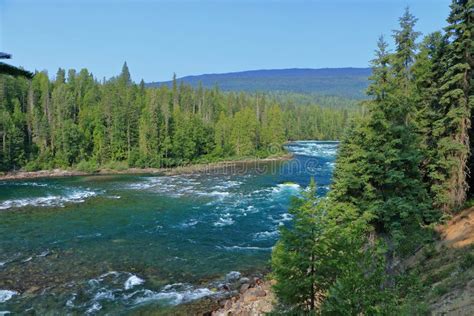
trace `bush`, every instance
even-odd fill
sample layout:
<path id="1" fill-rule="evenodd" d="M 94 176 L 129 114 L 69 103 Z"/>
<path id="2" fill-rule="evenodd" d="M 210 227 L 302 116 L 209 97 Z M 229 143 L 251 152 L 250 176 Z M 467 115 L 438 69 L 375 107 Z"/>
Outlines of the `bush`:
<path id="1" fill-rule="evenodd" d="M 36 161 L 30 161 L 24 166 L 24 170 L 29 172 L 41 170 L 41 165 Z"/>
<path id="2" fill-rule="evenodd" d="M 111 161 L 104 165 L 104 168 L 107 169 L 119 171 L 127 170 L 129 167 L 128 163 L 124 161 Z"/>
<path id="3" fill-rule="evenodd" d="M 428 304 L 424 302 L 408 300 L 407 299 L 400 307 L 398 311 L 398 315 L 408 316 L 417 315 L 430 315 L 430 308 Z"/>
<path id="4" fill-rule="evenodd" d="M 93 173 L 97 171 L 97 166 L 96 162 L 92 161 L 93 160 L 88 161 L 84 160 L 82 160 L 76 165 L 76 169 L 79 171 L 89 173 Z"/>
<path id="5" fill-rule="evenodd" d="M 447 293 L 448 291 L 448 290 L 447 286 L 443 284 L 441 284 L 437 285 L 434 289 L 434 293 L 438 296 L 441 296 Z"/>
<path id="6" fill-rule="evenodd" d="M 434 257 L 437 253 L 437 251 L 433 243 L 428 245 L 427 244 L 423 250 L 423 254 L 425 258 L 426 259 L 430 259 Z"/>
<path id="7" fill-rule="evenodd" d="M 465 271 L 469 270 L 469 269 L 474 267 L 474 254 L 470 252 L 466 253 L 465 253 L 462 258 L 459 265 L 462 270 Z"/>

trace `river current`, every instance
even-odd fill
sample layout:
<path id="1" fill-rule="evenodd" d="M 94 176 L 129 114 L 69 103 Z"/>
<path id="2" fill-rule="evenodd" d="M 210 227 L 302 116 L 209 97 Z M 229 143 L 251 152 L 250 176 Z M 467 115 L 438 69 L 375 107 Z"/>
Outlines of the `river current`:
<path id="1" fill-rule="evenodd" d="M 338 142 L 305 141 L 289 143 L 286 148 L 295 155 L 291 161 L 249 163 L 239 167 L 194 174 L 172 176 L 136 175 L 89 176 L 11 181 L 0 181 L 0 312 L 44 314 L 48 311 L 77 314 L 127 313 L 143 309 L 164 310 L 201 299 L 222 296 L 221 286 L 227 279 L 240 273 L 244 275 L 267 269 L 272 247 L 278 239 L 278 228 L 291 220 L 288 210 L 292 196 L 298 196 L 314 176 L 318 185 L 318 195 L 324 195 L 329 189 Z"/>

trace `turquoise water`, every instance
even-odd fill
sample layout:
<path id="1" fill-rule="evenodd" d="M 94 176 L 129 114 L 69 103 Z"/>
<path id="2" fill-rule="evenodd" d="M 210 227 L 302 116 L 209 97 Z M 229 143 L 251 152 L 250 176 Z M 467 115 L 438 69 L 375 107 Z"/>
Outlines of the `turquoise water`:
<path id="1" fill-rule="evenodd" d="M 117 175 L 111 176 L 91 176 L 0 182 L 0 311 L 44 313 L 49 310 L 59 313 L 98 314 L 138 310 L 144 306 L 160 308 L 177 305 L 202 298 L 222 295 L 221 286 L 230 272 L 239 271 L 244 275 L 267 268 L 272 247 L 278 238 L 278 227 L 292 219 L 287 212 L 291 198 L 299 193 L 314 175 L 319 186 L 318 194 L 325 194 L 329 188 L 337 146 L 337 142 L 296 142 L 288 145 L 288 150 L 296 155 L 291 161 L 241 165 L 238 169 L 228 169 L 199 174 L 172 176 Z"/>

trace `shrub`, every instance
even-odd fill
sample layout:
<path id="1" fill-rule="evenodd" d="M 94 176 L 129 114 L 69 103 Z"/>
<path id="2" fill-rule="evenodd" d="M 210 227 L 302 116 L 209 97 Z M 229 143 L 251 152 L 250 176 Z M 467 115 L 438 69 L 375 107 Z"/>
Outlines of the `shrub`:
<path id="1" fill-rule="evenodd" d="M 423 254 L 425 258 L 426 259 L 430 259 L 434 257 L 437 253 L 437 251 L 434 245 L 433 244 L 429 244 L 428 246 L 427 244 L 423 250 Z"/>
<path id="2" fill-rule="evenodd" d="M 76 165 L 76 169 L 79 171 L 89 173 L 93 173 L 97 171 L 97 165 L 95 161 L 89 160 L 91 161 L 82 160 Z"/>
<path id="3" fill-rule="evenodd" d="M 104 168 L 112 170 L 121 171 L 128 169 L 129 167 L 128 163 L 124 161 L 111 161 L 104 165 Z"/>
<path id="4" fill-rule="evenodd" d="M 448 290 L 447 286 L 443 284 L 441 284 L 437 285 L 434 289 L 434 293 L 438 296 L 441 296 L 447 293 L 448 291 Z"/>
<path id="5" fill-rule="evenodd" d="M 474 267 L 474 254 L 470 252 L 468 252 L 464 254 L 461 260 L 459 265 L 462 270 L 465 271 L 469 270 L 469 269 Z"/>
<path id="6" fill-rule="evenodd" d="M 36 171 L 40 170 L 41 168 L 40 164 L 36 161 L 30 161 L 24 166 L 24 170 L 29 172 Z"/>

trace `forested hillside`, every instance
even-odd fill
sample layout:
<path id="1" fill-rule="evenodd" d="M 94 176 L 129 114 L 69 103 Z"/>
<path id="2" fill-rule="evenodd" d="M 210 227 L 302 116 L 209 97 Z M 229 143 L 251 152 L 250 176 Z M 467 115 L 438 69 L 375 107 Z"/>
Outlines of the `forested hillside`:
<path id="1" fill-rule="evenodd" d="M 265 70 L 258 70 L 218 74 L 207 74 L 195 76 L 188 76 L 177 79 L 178 82 L 183 82 L 191 85 L 197 87 L 201 84 L 208 89 L 217 86 L 224 91 L 235 91 L 285 93 L 293 93 L 314 96 L 336 96 L 353 99 L 361 99 L 365 98 L 364 92 L 367 87 L 367 80 L 371 72 L 370 68 L 324 68 L 322 69 L 287 69 Z M 157 87 L 164 85 L 171 87 L 172 81 L 160 82 L 149 83 L 148 86 Z"/>
<path id="2" fill-rule="evenodd" d="M 120 75 L 103 82 L 98 82 L 88 70 L 75 71 L 59 69 L 53 81 L 45 72 L 36 73 L 31 81 L 4 75 L 0 76 L 0 170 L 16 170 L 23 167 L 29 170 L 74 167 L 91 171 L 103 166 L 112 168 L 141 167 L 167 167 L 204 161 L 253 156 L 263 157 L 280 152 L 285 141 L 295 139 L 339 139 L 348 121 L 351 110 L 322 108 L 314 105 L 298 106 L 287 100 L 278 100 L 260 94 L 224 93 L 217 89 L 194 88 L 188 85 L 174 81 L 171 87 L 146 88 L 143 82 L 137 85 L 131 81 L 128 68 L 125 64 Z"/>
<path id="3" fill-rule="evenodd" d="M 426 289 L 447 293 L 433 278 L 421 278 L 418 269 L 405 270 L 402 262 L 423 245 L 433 243 L 436 237 L 433 227 L 461 209 L 472 194 L 473 149 L 474 133 L 471 110 L 474 104 L 473 72 L 474 30 L 474 0 L 453 0 L 447 26 L 443 31 L 433 33 L 420 40 L 420 33 L 416 31 L 416 19 L 407 9 L 399 21 L 399 28 L 393 32 L 393 51 L 382 36 L 378 41 L 368 93 L 370 100 L 365 103 L 367 115 L 355 120 L 343 139 L 339 150 L 333 185 L 327 199 L 315 198 L 315 183 L 293 207 L 293 226 L 282 229 L 281 239 L 273 251 L 273 275 L 277 282 L 275 289 L 283 310 L 316 310 L 322 314 L 337 315 L 426 315 L 430 309 L 425 298 Z M 450 267 L 450 274 L 467 275 L 474 269 L 474 248 L 466 247 L 462 260 Z"/>

